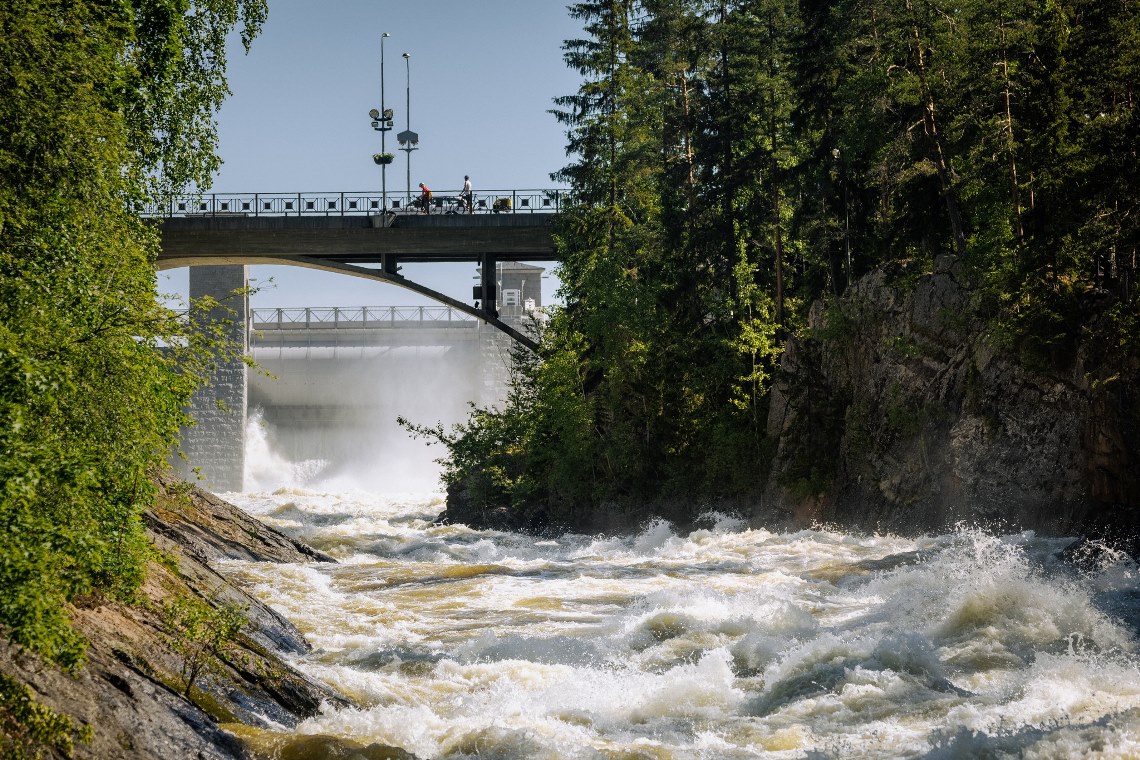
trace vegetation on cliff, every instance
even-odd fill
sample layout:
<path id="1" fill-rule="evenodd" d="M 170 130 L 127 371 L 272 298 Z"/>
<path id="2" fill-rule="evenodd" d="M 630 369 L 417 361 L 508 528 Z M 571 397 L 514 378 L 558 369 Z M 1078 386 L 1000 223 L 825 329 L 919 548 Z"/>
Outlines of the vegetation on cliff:
<path id="1" fill-rule="evenodd" d="M 91 594 L 65 607 L 73 628 L 87 641 L 84 667 L 70 672 L 48 666 L 24 649 L 0 640 L 0 758 L 77 757 L 149 760 L 160 757 L 246 758 L 255 753 L 248 745 L 289 739 L 285 729 L 316 713 L 324 705 L 343 707 L 349 703 L 340 695 L 300 674 L 285 662 L 280 653 L 302 654 L 311 650 L 301 633 L 280 615 L 219 575 L 211 564 L 220 558 L 297 563 L 333 560 L 264 525 L 213 495 L 165 476 L 158 479 L 159 492 L 152 508 L 143 513 L 147 540 L 155 549 L 143 582 L 128 604 Z"/>
<path id="2" fill-rule="evenodd" d="M 553 313 L 537 358 L 518 361 L 516 387 L 504 409 L 480 411 L 453 431 L 427 430 L 451 451 L 445 476 L 456 515 L 507 512 L 516 526 L 539 514 L 580 527 L 599 525 L 598 515 L 640 517 L 640 506 L 684 521 L 717 500 L 752 500 L 764 486 L 773 445 L 766 429 L 769 386 L 783 341 L 805 331 L 809 308 L 817 301 L 833 302 L 865 273 L 882 268 L 902 287 L 933 271 L 936 259 L 950 256 L 971 297 L 960 307 L 1027 364 L 1045 372 L 1069 360 L 1077 337 L 1093 342 L 1107 374 L 1135 355 L 1140 300 L 1135 283 L 1140 235 L 1140 115 L 1140 8 L 1124 0 L 953 0 L 947 4 L 915 0 L 594 0 L 571 5 L 586 34 L 565 44 L 566 63 L 584 76 L 579 92 L 556 100 L 555 116 L 567 126 L 572 163 L 555 176 L 572 185 L 575 202 L 557 222 L 565 307 Z M 810 488 L 819 488 L 811 471 L 800 473 Z M 844 313 L 827 320 L 838 335 Z"/>
<path id="3" fill-rule="evenodd" d="M 224 77 L 227 35 L 240 21 L 248 44 L 267 12 L 264 0 L 116 0 L 109 2 L 14 0 L 0 7 L 0 284 L 0 628 L 11 642 L 70 669 L 82 663 L 84 645 L 67 620 L 67 603 L 87 595 L 127 599 L 140 587 L 151 552 L 140 516 L 154 502 L 153 472 L 163 465 L 177 439 L 189 394 L 203 379 L 214 348 L 208 335 L 188 330 L 186 320 L 157 305 L 154 270 L 157 235 L 141 216 L 144 207 L 190 185 L 204 186 L 217 166 L 214 114 L 228 91 Z"/>

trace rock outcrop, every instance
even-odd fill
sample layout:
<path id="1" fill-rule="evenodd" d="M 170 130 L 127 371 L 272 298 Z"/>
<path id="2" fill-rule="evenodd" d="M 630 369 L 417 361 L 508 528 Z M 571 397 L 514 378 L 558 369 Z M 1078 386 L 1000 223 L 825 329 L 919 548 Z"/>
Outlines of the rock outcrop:
<path id="1" fill-rule="evenodd" d="M 130 605 L 99 598 L 85 598 L 68 611 L 77 630 L 88 640 L 87 663 L 75 676 L 46 665 L 37 657 L 0 642 L 0 672 L 31 686 L 36 700 L 80 726 L 91 726 L 92 742 L 75 744 L 74 757 L 150 760 L 157 758 L 244 758 L 253 756 L 223 726 L 228 723 L 265 727 L 288 727 L 317 712 L 321 705 L 348 706 L 347 699 L 289 667 L 279 654 L 308 652 L 309 645 L 299 631 L 276 612 L 228 582 L 209 565 L 215 559 L 247 559 L 276 562 L 307 562 L 332 560 L 262 524 L 211 494 L 173 481 L 162 481 L 163 493 L 144 519 L 161 560 L 152 562 L 136 602 Z M 170 643 L 179 634 L 173 630 L 168 607 L 177 598 L 216 607 L 227 605 L 244 610 L 249 623 L 214 663 L 212 676 L 197 678 L 189 699 L 185 696 L 184 659 Z"/>
<path id="2" fill-rule="evenodd" d="M 942 531 L 963 524 L 998 530 L 1032 529 L 1049 534 L 1107 534 L 1118 538 L 1133 536 L 1140 524 L 1140 374 L 1135 356 L 1094 353 L 1079 334 L 1070 336 L 1077 349 L 1061 369 L 1030 371 L 1010 349 L 999 346 L 971 315 L 970 291 L 959 282 L 959 269 L 952 255 L 939 259 L 934 272 L 904 288 L 890 284 L 884 271 L 874 272 L 852 286 L 844 297 L 825 311 L 821 303 L 812 310 L 808 335 L 789 342 L 770 407 L 769 432 L 779 443 L 769 487 L 753 518 L 763 524 L 802 525 L 817 522 L 896 532 Z"/>

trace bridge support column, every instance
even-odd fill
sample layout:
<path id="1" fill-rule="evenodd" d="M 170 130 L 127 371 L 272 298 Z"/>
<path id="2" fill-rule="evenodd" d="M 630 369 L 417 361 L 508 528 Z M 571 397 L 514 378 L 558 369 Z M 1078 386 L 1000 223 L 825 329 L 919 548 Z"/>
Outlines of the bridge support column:
<path id="1" fill-rule="evenodd" d="M 497 256 L 493 254 L 483 254 L 481 264 L 482 310 L 491 317 L 497 317 L 497 296 L 498 292 L 497 271 Z"/>
<path id="2" fill-rule="evenodd" d="M 387 274 L 394 276 L 400 276 L 399 272 L 400 268 L 398 264 L 398 259 L 396 255 L 392 254 L 382 254 L 382 270 Z"/>
<path id="3" fill-rule="evenodd" d="M 187 470 L 198 469 L 204 481 L 204 487 L 212 491 L 239 491 L 243 489 L 247 395 L 246 366 L 239 356 L 229 360 L 219 357 L 208 386 L 200 388 L 192 397 L 190 411 L 197 424 L 183 430 L 182 449 L 189 462 L 181 462 L 184 473 L 190 480 L 194 478 Z M 193 301 L 209 295 L 221 304 L 206 317 L 208 322 L 220 321 L 227 324 L 227 338 L 233 340 L 243 353 L 248 353 L 248 330 L 249 308 L 248 295 L 245 290 L 247 283 L 247 267 L 242 265 L 189 267 L 189 297 Z"/>

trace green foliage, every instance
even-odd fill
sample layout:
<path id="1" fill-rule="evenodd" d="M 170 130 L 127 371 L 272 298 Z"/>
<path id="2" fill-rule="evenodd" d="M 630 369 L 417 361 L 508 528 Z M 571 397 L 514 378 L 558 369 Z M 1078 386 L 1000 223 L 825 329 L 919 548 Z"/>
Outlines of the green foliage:
<path id="1" fill-rule="evenodd" d="M 1075 348 L 1080 335 L 1073 328 L 1081 311 L 1081 295 L 1070 283 L 1049 287 L 1041 283 L 1027 283 L 1016 304 L 1011 304 L 993 330 L 994 337 L 1014 349 L 1022 364 L 1033 371 L 1041 372 L 1068 367 L 1075 357 Z"/>
<path id="2" fill-rule="evenodd" d="M 850 299 L 846 299 L 833 304 L 824 312 L 822 325 L 811 331 L 811 337 L 822 341 L 840 343 L 855 337 L 863 325 L 858 304 Z"/>
<path id="3" fill-rule="evenodd" d="M 517 468 L 513 463 L 522 437 L 519 425 L 522 421 L 517 415 L 506 412 L 474 408 L 468 422 L 459 424 L 449 433 L 440 424 L 433 427 L 418 425 L 400 416 L 397 421 L 414 436 L 428 439 L 430 446 L 433 442 L 445 445 L 449 454 L 442 477 L 447 487 L 463 483 L 467 488 L 474 505 L 483 510 L 511 503 L 512 492 L 516 484 L 513 474 Z"/>
<path id="4" fill-rule="evenodd" d="M 443 480 L 446 486 L 464 485 L 475 507 L 484 511 L 497 507 L 521 507 L 540 497 L 540 488 L 570 501 L 593 499 L 593 477 L 582 479 L 583 472 L 589 472 L 594 454 L 590 409 L 585 403 L 581 365 L 571 351 L 552 353 L 542 362 L 524 350 L 517 349 L 508 398 L 500 410 L 474 408 L 469 419 L 447 431 L 440 424 L 433 427 L 418 425 L 401 418 L 397 421 L 411 433 L 447 448 L 447 456 L 438 460 L 444 465 Z"/>
<path id="5" fill-rule="evenodd" d="M 843 345 L 881 319 L 874 305 L 843 293 L 856 278 L 876 269 L 905 291 L 945 262 L 972 292 L 959 324 L 989 326 L 1035 368 L 1063 367 L 1078 339 L 1093 338 L 1118 365 L 1137 355 L 1134 326 L 1140 305 L 1136 282 L 1140 260 L 1140 123 L 1136 111 L 1140 64 L 1140 8 L 1124 0 L 949 0 L 644 0 L 573 3 L 585 35 L 564 44 L 567 64 L 583 76 L 578 92 L 556 99 L 556 117 L 566 126 L 571 163 L 554 176 L 572 183 L 575 202 L 555 223 L 565 306 L 550 323 L 536 364 L 525 369 L 525 389 L 505 411 L 476 413 L 467 427 L 436 437 L 454 451 L 448 477 L 457 483 L 477 474 L 485 497 L 500 505 L 586 500 L 591 505 L 757 497 L 771 446 L 765 435 L 766 393 L 782 341 L 821 299 L 830 304 L 823 326 L 804 336 Z M 815 495 L 830 485 L 847 422 L 867 433 L 867 420 L 809 397 L 786 474 L 802 494 Z M 934 421 L 935 411 L 898 402 L 876 430 L 903 435 Z M 898 338 L 885 347 L 903 359 L 919 359 L 923 346 Z"/>
<path id="6" fill-rule="evenodd" d="M 924 429 L 927 419 L 925 409 L 904 401 L 889 401 L 884 411 L 887 429 L 904 438 L 914 436 Z"/>
<path id="7" fill-rule="evenodd" d="M 175 598 L 162 608 L 163 618 L 172 632 L 168 640 L 171 649 L 182 658 L 181 678 L 185 696 L 189 698 L 200 677 L 220 672 L 225 658 L 234 648 L 240 634 L 248 625 L 246 609 L 230 604 L 222 604 L 215 606 L 193 597 Z"/>
<path id="8" fill-rule="evenodd" d="M 922 358 L 925 354 L 921 346 L 916 340 L 913 335 L 897 335 L 890 338 L 887 342 L 887 348 L 900 357 L 913 360 Z"/>
<path id="9" fill-rule="evenodd" d="M 82 743 L 90 743 L 93 737 L 92 727 L 88 724 L 77 729 L 71 719 L 54 711 L 37 701 L 31 689 L 8 675 L 0 673 L 0 754 L 11 760 L 35 760 L 56 751 L 66 757 L 72 757 L 76 738 Z"/>
<path id="10" fill-rule="evenodd" d="M 205 184 L 216 165 L 213 115 L 225 94 L 225 36 L 241 17 L 250 36 L 264 15 L 264 0 L 210 0 L 192 5 L 176 0 L 97 2 L 15 0 L 0 7 L 0 162 L 0 627 L 12 641 L 70 669 L 82 663 L 82 643 L 66 622 L 66 602 L 89 591 L 127 599 L 140 582 L 149 553 L 139 516 L 153 500 L 152 472 L 163 465 L 187 419 L 183 412 L 192 390 L 202 382 L 218 347 L 183 318 L 157 305 L 153 264 L 158 240 L 154 228 L 136 215 L 142 204 L 189 183 Z"/>

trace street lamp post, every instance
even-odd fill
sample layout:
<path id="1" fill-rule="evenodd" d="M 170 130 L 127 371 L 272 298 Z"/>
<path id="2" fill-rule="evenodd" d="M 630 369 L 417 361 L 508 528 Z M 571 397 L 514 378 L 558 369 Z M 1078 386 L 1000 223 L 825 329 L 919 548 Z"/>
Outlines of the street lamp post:
<path id="1" fill-rule="evenodd" d="M 390 36 L 388 32 L 383 32 L 380 41 L 381 51 L 381 68 L 380 72 L 381 98 L 381 110 L 384 120 L 385 128 L 381 130 L 382 148 L 382 153 L 386 153 L 386 133 L 390 128 L 387 113 L 385 99 L 385 85 L 384 66 L 385 62 L 384 49 L 384 40 Z M 388 209 L 386 190 L 386 168 L 387 164 L 381 164 L 382 178 L 382 198 L 383 212 L 386 216 Z"/>
<path id="2" fill-rule="evenodd" d="M 411 151 L 416 150 L 418 143 L 418 134 L 410 130 L 410 53 L 405 52 L 401 55 L 405 59 L 407 80 L 406 91 L 406 130 L 398 134 L 397 138 L 402 150 L 406 153 L 407 163 L 407 197 L 404 205 L 411 205 L 411 188 L 410 155 Z"/>
<path id="3" fill-rule="evenodd" d="M 386 192 L 386 167 L 392 157 L 386 152 L 386 133 L 393 128 L 393 111 L 386 107 L 384 84 L 384 39 L 390 36 L 386 31 L 381 35 L 381 64 L 380 68 L 381 102 L 380 109 L 371 109 L 369 113 L 372 128 L 381 133 L 382 149 L 376 160 L 381 165 L 382 179 L 382 213 L 386 216 L 388 212 L 388 206 Z"/>

